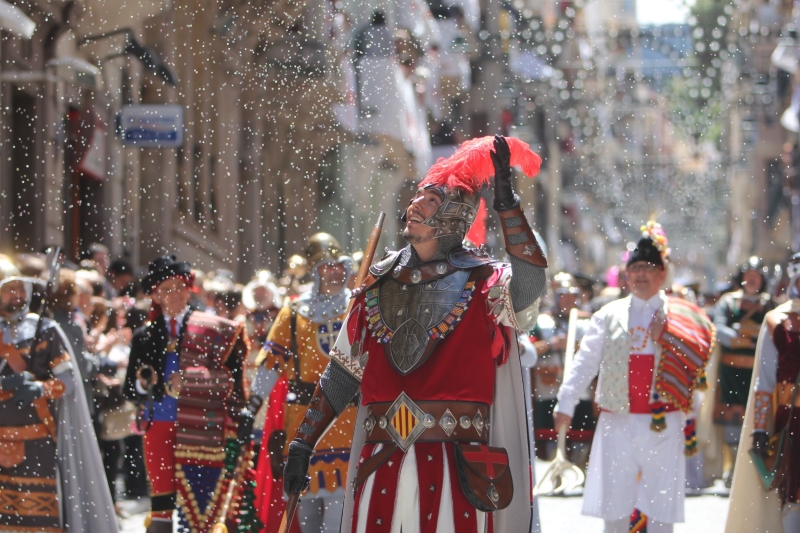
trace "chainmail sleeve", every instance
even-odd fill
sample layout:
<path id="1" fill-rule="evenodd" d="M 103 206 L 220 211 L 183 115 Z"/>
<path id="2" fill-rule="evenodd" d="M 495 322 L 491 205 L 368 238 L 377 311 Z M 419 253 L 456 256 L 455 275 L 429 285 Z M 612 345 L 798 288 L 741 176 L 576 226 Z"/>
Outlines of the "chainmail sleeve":
<path id="1" fill-rule="evenodd" d="M 337 416 L 341 414 L 359 392 L 360 382 L 336 360 L 332 359 L 321 376 L 319 384 L 329 403 L 335 411 Z"/>
<path id="2" fill-rule="evenodd" d="M 547 276 L 546 269 L 532 264 L 526 261 L 521 260 L 513 256 L 509 257 L 512 268 L 513 275 L 509 284 L 509 289 L 514 311 L 519 312 L 531 306 L 544 293 L 547 282 Z"/>

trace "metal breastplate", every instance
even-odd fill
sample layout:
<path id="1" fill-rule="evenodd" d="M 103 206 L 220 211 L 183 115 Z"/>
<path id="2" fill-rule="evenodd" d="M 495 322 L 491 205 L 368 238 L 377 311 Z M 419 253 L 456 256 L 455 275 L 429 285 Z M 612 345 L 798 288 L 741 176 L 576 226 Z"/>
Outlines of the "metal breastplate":
<path id="1" fill-rule="evenodd" d="M 373 333 L 384 345 L 386 355 L 393 368 L 401 374 L 406 375 L 422 365 L 430 355 L 435 345 L 456 326 L 471 300 L 476 281 L 470 277 L 471 270 L 459 270 L 431 279 L 421 279 L 412 272 L 410 278 L 419 282 L 404 283 L 394 278 L 402 277 L 399 269 L 409 268 L 397 266 L 391 277 L 387 275 L 377 287 L 368 291 L 366 300 L 369 326 Z"/>

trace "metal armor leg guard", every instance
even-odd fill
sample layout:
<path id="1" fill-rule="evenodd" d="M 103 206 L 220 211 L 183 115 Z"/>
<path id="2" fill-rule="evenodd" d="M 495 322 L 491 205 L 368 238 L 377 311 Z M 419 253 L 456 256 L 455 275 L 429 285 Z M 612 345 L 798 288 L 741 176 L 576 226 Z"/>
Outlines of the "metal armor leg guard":
<path id="1" fill-rule="evenodd" d="M 537 240 L 525 217 L 521 207 L 517 207 L 504 211 L 498 211 L 497 214 L 501 221 L 506 250 L 508 254 L 536 266 L 544 268 L 548 266 L 547 261 L 542 249 Z"/>

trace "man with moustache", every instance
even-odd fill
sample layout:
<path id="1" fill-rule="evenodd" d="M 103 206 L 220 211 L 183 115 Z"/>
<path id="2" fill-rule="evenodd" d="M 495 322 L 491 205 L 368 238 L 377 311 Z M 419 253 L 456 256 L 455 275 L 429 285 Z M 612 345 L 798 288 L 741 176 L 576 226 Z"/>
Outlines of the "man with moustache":
<path id="1" fill-rule="evenodd" d="M 313 395 L 315 387 L 330 360 L 329 354 L 343 323 L 350 295 L 348 286 L 352 273 L 352 259 L 344 254 L 338 241 L 328 233 L 318 233 L 309 238 L 305 251 L 305 257 L 313 280 L 312 289 L 284 306 L 278 314 L 256 361 L 258 369 L 252 385 L 248 408 L 254 415 L 265 400 L 270 399 L 269 412 L 283 411 L 284 428 L 271 428 L 272 416 L 268 416 L 259 464 L 258 488 L 261 518 L 270 531 L 272 521 L 279 521 L 281 505 L 271 501 L 273 491 L 266 489 L 282 477 L 283 461 L 289 451 L 286 435 L 293 435 L 300 425 Z M 344 501 L 343 483 L 346 479 L 356 408 L 354 404 L 345 408 L 334 427 L 318 445 L 312 459 L 310 493 L 303 500 L 298 510 L 298 522 L 303 533 L 328 533 L 339 531 Z M 284 395 L 270 394 L 281 378 L 288 380 L 288 389 Z M 280 497 L 282 491 L 276 490 L 276 496 Z"/>
<path id="2" fill-rule="evenodd" d="M 520 166 L 529 177 L 538 172 L 541 159 L 522 141 L 499 136 L 468 140 L 448 159 L 440 159 L 429 171 L 402 217 L 407 248 L 388 254 L 370 268 L 370 275 L 355 291 L 353 307 L 331 353 L 331 361 L 319 381 L 300 427 L 293 437 L 284 474 L 286 493 L 295 494 L 305 489 L 309 462 L 320 439 L 360 390 L 361 401 L 352 450 L 341 532 L 386 533 L 401 531 L 477 533 L 488 529 L 500 533 L 518 533 L 532 529 L 528 443 L 517 335 L 532 328 L 538 312 L 538 299 L 546 286 L 546 259 L 513 191 L 511 166 Z M 461 244 L 478 211 L 481 190 L 494 176 L 494 208 L 498 215 L 510 264 L 494 261 L 482 249 L 466 249 Z"/>
<path id="3" fill-rule="evenodd" d="M 745 410 L 750 393 L 757 339 L 765 316 L 774 306 L 769 294 L 762 292 L 766 284 L 766 278 L 761 260 L 757 257 L 751 257 L 740 269 L 737 277 L 741 289 L 722 296 L 716 306 L 714 317 L 718 341 L 720 345 L 719 380 L 715 401 L 714 424 L 721 426 L 723 441 L 730 447 L 733 457 L 737 455 L 739 441 Z M 725 483 L 729 488 L 731 484 L 733 472 L 726 472 Z"/>
<path id="4" fill-rule="evenodd" d="M 12 277 L 0 281 L 0 443 L 0 531 L 9 532 L 39 531 L 53 533 L 69 530 L 96 533 L 117 531 L 117 521 L 108 486 L 103 475 L 103 467 L 80 377 L 69 344 L 57 323 L 28 311 L 34 282 L 30 278 Z"/>
<path id="5" fill-rule="evenodd" d="M 628 259 L 626 269 L 631 295 L 606 305 L 595 314 L 560 388 L 554 416 L 555 427 L 570 426 L 575 409 L 588 384 L 599 374 L 595 399 L 601 411 L 594 435 L 583 501 L 583 514 L 604 518 L 606 533 L 624 533 L 645 523 L 649 533 L 669 533 L 684 517 L 685 456 L 695 453 L 696 445 L 692 421 L 685 421 L 685 414 L 691 411 L 693 390 L 698 384 L 713 341 L 713 325 L 698 307 L 683 300 L 667 297 L 662 289 L 666 279 L 669 251 L 666 235 L 659 224 L 649 221 L 642 229 L 643 235 Z"/>

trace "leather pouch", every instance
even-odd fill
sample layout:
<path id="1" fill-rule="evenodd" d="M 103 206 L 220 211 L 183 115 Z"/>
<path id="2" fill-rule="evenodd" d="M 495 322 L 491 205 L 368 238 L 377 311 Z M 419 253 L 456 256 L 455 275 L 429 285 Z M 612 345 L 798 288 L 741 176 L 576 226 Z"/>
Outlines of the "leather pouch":
<path id="1" fill-rule="evenodd" d="M 478 510 L 485 512 L 489 512 L 503 509 L 509 506 L 513 497 L 513 484 L 506 450 L 501 447 L 490 447 L 485 444 L 458 443 L 454 444 L 456 464 L 461 488 L 470 504 Z"/>

